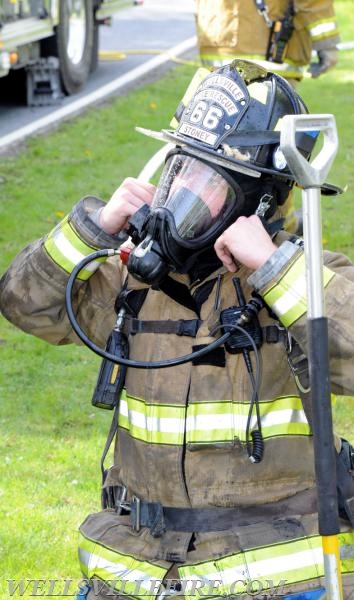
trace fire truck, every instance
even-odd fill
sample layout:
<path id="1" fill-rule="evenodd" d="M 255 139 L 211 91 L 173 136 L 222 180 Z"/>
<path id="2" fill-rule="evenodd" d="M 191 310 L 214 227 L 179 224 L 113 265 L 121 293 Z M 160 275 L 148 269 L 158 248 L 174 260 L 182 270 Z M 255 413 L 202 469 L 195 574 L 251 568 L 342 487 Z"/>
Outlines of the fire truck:
<path id="1" fill-rule="evenodd" d="M 0 0 L 0 78 L 8 77 L 6 85 L 14 85 L 20 75 L 26 89 L 26 104 L 31 105 L 49 104 L 57 101 L 60 97 L 77 93 L 84 87 L 91 73 L 97 68 L 99 47 L 99 26 L 105 24 L 109 24 L 113 14 L 125 6 L 143 3 L 124 0 Z"/>

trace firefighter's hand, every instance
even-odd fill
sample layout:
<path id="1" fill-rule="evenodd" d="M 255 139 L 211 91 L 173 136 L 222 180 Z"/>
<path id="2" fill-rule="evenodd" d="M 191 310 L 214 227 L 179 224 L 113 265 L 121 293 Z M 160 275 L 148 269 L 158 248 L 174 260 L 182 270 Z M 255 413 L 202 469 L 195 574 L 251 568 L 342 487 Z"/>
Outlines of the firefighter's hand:
<path id="1" fill-rule="evenodd" d="M 109 234 L 113 235 L 128 227 L 128 219 L 140 208 L 145 204 L 151 204 L 155 191 L 155 186 L 149 183 L 144 183 L 128 176 L 113 194 L 109 202 L 105 205 L 100 214 L 100 225 L 103 230 Z"/>
<path id="2" fill-rule="evenodd" d="M 310 64 L 309 71 L 312 77 L 312 78 L 316 78 L 327 71 L 332 68 L 337 64 L 338 60 L 338 51 L 336 47 L 323 50 L 319 50 L 317 53 L 318 58 L 318 62 L 314 62 Z"/>
<path id="3" fill-rule="evenodd" d="M 263 226 L 259 217 L 255 215 L 248 217 L 240 217 L 227 229 L 223 233 L 216 241 L 214 247 L 217 255 L 227 269 L 232 272 L 237 272 L 240 263 L 253 270 L 263 265 L 268 259 L 277 249 L 271 238 Z"/>

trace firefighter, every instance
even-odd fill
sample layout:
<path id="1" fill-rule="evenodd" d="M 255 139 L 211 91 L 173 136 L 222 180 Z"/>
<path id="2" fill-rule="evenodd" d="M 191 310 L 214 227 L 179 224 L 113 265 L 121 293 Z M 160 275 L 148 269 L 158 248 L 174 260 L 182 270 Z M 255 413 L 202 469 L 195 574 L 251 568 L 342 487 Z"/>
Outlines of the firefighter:
<path id="1" fill-rule="evenodd" d="M 332 1 L 306 0 L 271 0 L 267 2 L 262 0 L 196 0 L 196 27 L 200 57 L 202 64 L 213 67 L 228 63 L 233 57 L 246 58 L 254 60 L 286 78 L 295 88 L 309 66 L 310 77 L 316 78 L 336 65 L 338 58 L 337 45 L 340 39 Z M 301 211 L 296 211 L 292 193 L 283 207 L 283 213 L 286 220 L 285 227 L 288 231 L 302 234 L 302 220 Z M 311 61 L 311 51 L 316 54 L 317 60 Z"/>
<path id="2" fill-rule="evenodd" d="M 96 405 L 107 405 L 111 383 L 116 392 L 114 415 L 102 462 L 112 441 L 114 445 L 114 464 L 103 469 L 103 509 L 88 516 L 80 527 L 79 556 L 81 571 L 90 584 L 77 598 L 160 598 L 171 595 L 237 598 L 292 595 L 317 600 L 324 592 L 323 556 L 317 527 L 316 494 L 311 417 L 303 403 L 298 384 L 306 386 L 306 323 L 305 266 L 301 239 L 284 231 L 278 211 L 295 183 L 279 147 L 279 122 L 284 114 L 305 114 L 308 108 L 286 80 L 248 61 L 236 61 L 205 76 L 180 112 L 177 128 L 145 133 L 173 143 L 157 186 L 130 178 L 124 180 L 107 203 L 87 195 L 54 230 L 22 251 L 14 260 L 0 282 L 0 303 L 4 316 L 20 328 L 53 344 L 75 343 L 84 329 L 88 345 L 104 347 L 112 338 L 121 361 L 116 380 L 103 375 L 110 360 L 105 353 L 93 398 Z M 330 330 L 331 378 L 333 393 L 354 394 L 352 299 L 354 295 L 354 267 L 345 256 L 325 252 L 324 283 Z M 354 517 L 346 498 L 341 499 L 340 523 L 344 598 L 348 600 L 354 584 Z M 298 135 L 297 147 L 308 159 L 316 143 L 317 131 Z M 336 456 L 352 456 L 348 443 L 336 437 Z M 96 249 L 117 248 L 118 254 L 98 258 Z M 337 193 L 341 190 L 325 182 L 322 193 Z M 68 295 L 68 281 L 78 268 L 78 276 Z M 64 297 L 72 297 L 65 310 Z"/>
<path id="3" fill-rule="evenodd" d="M 242 58 L 255 60 L 286 78 L 291 82 L 302 80 L 307 67 L 311 76 L 316 78 L 336 65 L 338 52 L 337 45 L 340 39 L 332 0 L 271 0 L 267 2 L 262 0 L 196 0 L 196 24 L 199 50 L 202 63 L 209 66 L 221 66 L 234 58 Z M 311 61 L 312 50 L 316 55 L 317 61 Z"/>

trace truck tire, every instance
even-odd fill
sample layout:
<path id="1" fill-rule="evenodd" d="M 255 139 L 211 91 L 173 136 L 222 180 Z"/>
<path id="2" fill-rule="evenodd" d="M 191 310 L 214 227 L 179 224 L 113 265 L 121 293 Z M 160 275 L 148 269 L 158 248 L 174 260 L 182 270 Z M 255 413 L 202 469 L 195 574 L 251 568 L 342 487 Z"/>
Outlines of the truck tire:
<path id="1" fill-rule="evenodd" d="M 60 3 L 60 20 L 57 28 L 56 35 L 60 72 L 64 91 L 69 95 L 78 92 L 86 83 L 91 71 L 93 44 L 94 46 L 94 17 L 92 4 L 92 0 L 62 0 Z"/>
<path id="2" fill-rule="evenodd" d="M 93 43 L 91 55 L 91 60 L 90 71 L 91 73 L 95 71 L 97 69 L 99 60 L 99 26 L 97 22 L 94 23 L 93 39 Z"/>
<path id="3" fill-rule="evenodd" d="M 42 41 L 41 48 L 41 57 L 58 56 L 60 74 L 63 90 L 68 95 L 75 94 L 84 87 L 92 70 L 95 41 L 95 26 L 93 0 L 60 0 L 59 7 L 59 22 L 54 36 Z"/>

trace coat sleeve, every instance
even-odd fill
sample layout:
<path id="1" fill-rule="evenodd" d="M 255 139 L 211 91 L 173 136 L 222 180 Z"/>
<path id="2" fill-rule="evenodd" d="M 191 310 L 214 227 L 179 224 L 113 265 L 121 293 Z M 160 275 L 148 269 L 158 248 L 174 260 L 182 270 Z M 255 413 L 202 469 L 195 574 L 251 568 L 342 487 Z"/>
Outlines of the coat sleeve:
<path id="1" fill-rule="evenodd" d="M 301 29 L 303 28 L 308 30 L 311 40 L 312 48 L 317 51 L 335 47 L 340 41 L 340 36 L 335 14 L 333 2 L 328 0 L 295 0 L 295 14 L 294 23 L 296 28 Z"/>
<path id="2" fill-rule="evenodd" d="M 68 320 L 65 304 L 65 290 L 69 276 L 76 264 L 86 256 L 98 249 L 107 248 L 118 248 L 125 239 L 124 235 L 110 236 L 101 230 L 89 216 L 103 206 L 103 201 L 93 197 L 86 197 L 77 204 L 69 215 L 53 230 L 46 236 L 32 243 L 18 254 L 0 280 L 0 309 L 5 318 L 24 331 L 41 338 L 52 344 L 80 343 Z M 95 343 L 102 345 L 107 338 L 115 320 L 114 303 L 121 286 L 122 276 L 122 268 L 118 255 L 101 262 L 93 261 L 83 270 L 74 286 L 73 297 L 74 310 L 78 315 L 80 325 Z"/>
<path id="3" fill-rule="evenodd" d="M 354 351 L 354 321 L 353 317 L 354 309 L 354 266 L 348 258 L 341 254 L 327 251 L 324 254 L 323 280 L 324 284 L 325 312 L 328 322 L 329 348 L 332 387 L 334 393 L 353 395 L 354 391 L 354 374 L 352 366 Z M 303 250 L 289 241 L 284 241 L 268 263 L 250 277 L 249 281 L 260 294 L 281 323 L 288 329 L 306 354 L 307 350 L 307 313 L 306 268 Z"/>

